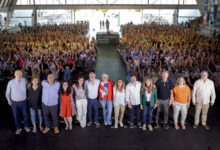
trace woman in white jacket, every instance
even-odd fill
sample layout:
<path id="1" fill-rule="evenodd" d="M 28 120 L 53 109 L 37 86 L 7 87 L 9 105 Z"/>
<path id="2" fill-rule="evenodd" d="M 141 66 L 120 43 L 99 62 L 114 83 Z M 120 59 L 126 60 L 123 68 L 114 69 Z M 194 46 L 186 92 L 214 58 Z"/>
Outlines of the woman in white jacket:
<path id="1" fill-rule="evenodd" d="M 113 127 L 118 128 L 118 122 L 120 125 L 120 127 L 123 127 L 123 120 L 124 112 L 126 104 L 126 99 L 125 88 L 125 84 L 123 80 L 122 79 L 118 79 L 115 84 L 113 90 L 113 97 L 114 101 L 113 99 L 114 108 L 115 112 L 114 111 L 115 117 L 115 126 Z"/>

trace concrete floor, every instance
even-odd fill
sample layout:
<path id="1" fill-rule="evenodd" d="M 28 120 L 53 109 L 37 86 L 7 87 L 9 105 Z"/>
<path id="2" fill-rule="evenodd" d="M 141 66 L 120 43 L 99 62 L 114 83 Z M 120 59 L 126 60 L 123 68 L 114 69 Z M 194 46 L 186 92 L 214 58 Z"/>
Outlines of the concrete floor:
<path id="1" fill-rule="evenodd" d="M 10 107 L 7 105 L 6 101 L 0 101 L 0 150 L 219 150 L 220 148 L 220 106 L 215 106 L 209 110 L 208 120 L 211 130 L 207 131 L 200 126 L 197 130 L 192 128 L 192 121 L 194 109 L 195 108 L 191 107 L 187 117 L 187 128 L 185 131 L 181 130 L 177 131 L 173 128 L 172 124 L 170 124 L 170 128 L 167 130 L 160 128 L 151 132 L 148 131 L 144 132 L 140 129 L 136 128 L 132 129 L 128 128 L 122 128 L 116 129 L 109 127 L 104 127 L 102 120 L 102 112 L 100 108 L 99 115 L 99 119 L 101 123 L 101 127 L 97 128 L 93 125 L 91 127 L 87 127 L 83 129 L 79 127 L 79 124 L 73 124 L 73 130 L 69 132 L 64 130 L 64 123 L 60 122 L 59 129 L 60 127 L 60 134 L 54 134 L 52 129 L 48 134 L 42 134 L 41 132 L 33 133 L 25 133 L 24 129 L 20 135 L 14 135 L 14 130 L 15 132 L 13 118 Z M 126 107 L 126 112 L 124 120 L 124 124 L 127 125 L 129 111 Z M 169 114 L 170 121 L 172 118 L 172 113 L 171 110 Z"/>

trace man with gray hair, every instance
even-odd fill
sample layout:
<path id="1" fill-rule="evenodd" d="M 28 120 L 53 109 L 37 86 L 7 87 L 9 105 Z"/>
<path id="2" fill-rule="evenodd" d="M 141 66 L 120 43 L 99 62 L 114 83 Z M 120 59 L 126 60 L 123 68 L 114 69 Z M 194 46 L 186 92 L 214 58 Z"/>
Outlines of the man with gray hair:
<path id="1" fill-rule="evenodd" d="M 103 114 L 104 124 L 105 126 L 113 124 L 112 123 L 111 117 L 112 113 L 113 91 L 113 85 L 112 81 L 109 80 L 109 75 L 107 73 L 103 73 L 102 76 L 102 80 L 99 84 L 99 91 L 98 89 L 99 100 L 102 106 L 103 110 Z"/>
<path id="2" fill-rule="evenodd" d="M 159 114 L 160 116 L 161 109 L 163 109 L 164 115 L 164 125 L 163 123 L 164 129 L 168 129 L 169 128 L 168 121 L 168 117 L 169 107 L 172 103 L 171 97 L 171 93 L 173 88 L 172 80 L 171 82 L 168 78 L 168 71 L 163 71 L 162 74 L 162 79 L 158 79 L 158 81 L 156 83 L 158 99 L 158 104 L 156 117 L 155 126 L 156 129 L 160 127 L 158 123 L 159 119 Z"/>
<path id="3" fill-rule="evenodd" d="M 20 114 L 24 115 L 23 116 L 25 128 L 26 132 L 30 132 L 30 130 L 28 127 L 29 123 L 28 122 L 28 113 L 26 97 L 26 93 L 27 87 L 26 89 L 27 82 L 25 78 L 22 78 L 22 74 L 21 70 L 16 70 L 15 73 L 15 78 L 9 81 L 6 91 L 6 97 L 8 101 L 8 104 L 11 106 L 15 123 L 16 129 L 15 135 L 16 134 L 20 134 L 21 130 L 22 130 L 21 125 Z"/>
<path id="4" fill-rule="evenodd" d="M 89 80 L 88 80 L 85 82 L 86 92 L 88 103 L 88 122 L 87 126 L 91 126 L 92 122 L 92 108 L 94 111 L 94 122 L 96 125 L 97 126 L 101 125 L 100 124 L 98 120 L 98 108 L 99 102 L 97 98 L 98 98 L 98 91 L 100 80 L 96 79 L 96 74 L 94 72 L 90 72 L 89 75 Z"/>

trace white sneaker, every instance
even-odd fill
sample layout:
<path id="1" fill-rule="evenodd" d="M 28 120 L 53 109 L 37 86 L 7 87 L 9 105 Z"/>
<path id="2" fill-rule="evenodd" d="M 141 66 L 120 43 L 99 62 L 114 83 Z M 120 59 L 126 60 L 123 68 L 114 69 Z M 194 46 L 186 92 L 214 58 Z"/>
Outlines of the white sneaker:
<path id="1" fill-rule="evenodd" d="M 43 132 L 43 126 L 41 125 L 39 127 L 41 132 L 42 130 Z"/>
<path id="2" fill-rule="evenodd" d="M 119 123 L 121 128 L 122 126 L 123 128 L 123 123 L 122 122 Z"/>
<path id="3" fill-rule="evenodd" d="M 115 123 L 114 128 L 118 128 L 118 125 L 116 124 Z"/>
<path id="4" fill-rule="evenodd" d="M 19 135 L 21 133 L 22 129 L 17 129 L 15 133 L 17 135 Z"/>
<path id="5" fill-rule="evenodd" d="M 86 123 L 80 123 L 81 128 L 85 128 L 86 127 Z"/>
<path id="6" fill-rule="evenodd" d="M 37 128 L 35 126 L 32 131 L 34 133 L 38 132 L 37 131 Z"/>
<path id="7" fill-rule="evenodd" d="M 31 131 L 29 127 L 26 127 L 24 128 L 27 133 Z"/>

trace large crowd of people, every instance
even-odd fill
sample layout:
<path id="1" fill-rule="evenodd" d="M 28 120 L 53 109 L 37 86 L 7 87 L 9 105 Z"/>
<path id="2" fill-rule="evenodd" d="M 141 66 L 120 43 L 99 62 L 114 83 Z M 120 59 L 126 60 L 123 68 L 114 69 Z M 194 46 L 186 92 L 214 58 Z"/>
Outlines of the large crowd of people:
<path id="1" fill-rule="evenodd" d="M 51 72 L 55 77 L 56 80 L 75 80 L 78 78 L 73 78 L 73 73 L 79 73 L 83 74 L 87 70 L 94 70 L 96 63 L 96 45 L 97 43 L 95 39 L 88 36 L 88 23 L 78 23 L 80 24 L 50 25 L 38 25 L 34 27 L 29 27 L 27 26 L 21 27 L 21 31 L 15 33 L 3 32 L 0 36 L 0 79 L 1 85 L 5 85 L 8 80 L 12 79 L 14 75 L 14 71 L 17 69 L 21 69 L 23 73 L 23 76 L 30 80 L 34 77 L 37 77 L 42 80 L 47 79 L 47 75 Z M 1 86 L 1 90 L 5 88 L 5 86 Z"/>
<path id="2" fill-rule="evenodd" d="M 127 82 L 120 78 L 116 81 L 110 81 L 108 73 L 102 73 L 102 79 L 96 79 L 96 74 L 90 70 L 87 81 L 85 77 L 84 71 L 95 67 L 96 57 L 95 53 L 96 49 L 96 43 L 95 39 L 89 40 L 87 33 L 87 24 L 79 24 L 75 25 L 51 25 L 31 27 L 24 27 L 20 33 L 3 33 L 0 37 L 0 41 L 3 51 L 1 51 L 0 77 L 9 79 L 5 93 L 8 103 L 12 109 L 16 130 L 15 134 L 20 134 L 22 130 L 21 115 L 23 116 L 25 132 L 30 132 L 29 118 L 33 127 L 32 131 L 36 133 L 39 128 L 43 133 L 47 133 L 53 128 L 55 133 L 59 133 L 59 116 L 65 121 L 65 130 L 72 130 L 73 115 L 75 116 L 81 127 L 84 128 L 93 124 L 100 127 L 99 111 L 98 111 L 100 103 L 103 111 L 103 125 L 110 126 L 114 123 L 114 128 L 123 127 L 125 122 L 124 117 L 124 112 L 129 110 L 129 127 L 134 128 L 135 124 L 145 132 L 148 128 L 150 132 L 160 127 L 159 117 L 163 112 L 163 125 L 164 129 L 169 129 L 169 124 L 168 118 L 170 105 L 173 107 L 173 113 L 174 127 L 177 131 L 180 125 L 182 129 L 186 129 L 185 123 L 188 109 L 191 103 L 195 106 L 195 112 L 193 128 L 197 128 L 200 121 L 200 114 L 202 117 L 202 126 L 207 130 L 211 128 L 207 125 L 207 116 L 209 107 L 214 105 L 216 97 L 215 87 L 214 83 L 219 84 L 219 74 L 220 62 L 219 55 L 217 50 L 219 47 L 217 39 L 211 39 L 200 35 L 196 32 L 184 27 L 169 25 L 158 25 L 154 24 L 146 25 L 136 25 L 130 24 L 122 26 L 122 36 L 118 49 L 120 53 L 122 61 L 125 63 L 127 72 Z M 79 72 L 84 72 L 74 80 L 77 81 L 71 83 L 73 75 Z M 152 123 L 153 113 L 154 108 L 156 110 L 155 123 L 153 127 Z M 181 120 L 180 124 L 178 122 L 179 111 L 181 114 Z M 114 122 L 112 120 L 112 112 L 114 112 Z M 38 116 L 38 124 L 37 122 L 36 116 Z M 2 83 L 6 80 L 0 80 Z"/>
<path id="3" fill-rule="evenodd" d="M 147 25 L 148 24 L 136 25 L 131 23 L 124 25 L 121 29 L 122 33 L 122 37 L 120 40 L 120 45 L 118 46 L 118 50 L 120 53 L 122 61 L 125 63 L 129 81 L 129 75 L 134 74 L 142 81 L 144 76 L 148 75 L 152 77 L 154 82 L 155 83 L 162 70 L 168 70 L 170 74 L 170 78 L 175 85 L 177 77 L 182 76 L 184 77 L 188 85 L 192 88 L 194 81 L 199 78 L 199 72 L 204 69 L 208 71 L 212 80 L 217 81 L 214 83 L 219 84 L 220 70 L 220 54 L 219 50 L 220 48 L 219 39 L 200 35 L 198 31 L 195 31 L 190 28 L 174 25 L 159 25 L 154 23 Z"/>

